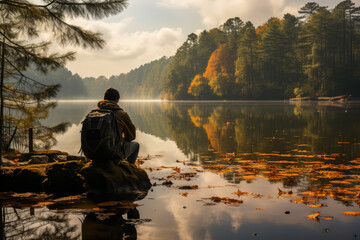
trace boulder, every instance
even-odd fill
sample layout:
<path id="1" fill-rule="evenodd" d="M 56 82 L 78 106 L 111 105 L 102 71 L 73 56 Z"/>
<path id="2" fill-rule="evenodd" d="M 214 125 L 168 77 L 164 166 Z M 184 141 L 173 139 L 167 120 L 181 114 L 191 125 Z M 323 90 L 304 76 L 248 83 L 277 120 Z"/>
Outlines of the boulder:
<path id="1" fill-rule="evenodd" d="M 92 162 L 88 163 L 79 173 L 85 178 L 85 184 L 86 190 L 88 194 L 101 195 L 114 195 L 138 191 L 143 191 L 147 193 L 151 186 L 151 184 L 147 174 L 144 170 L 139 167 L 124 160 L 116 164 L 110 161 L 100 164 L 95 164 Z"/>
<path id="2" fill-rule="evenodd" d="M 68 155 L 68 153 L 56 150 L 42 150 L 40 151 L 36 151 L 28 153 L 25 153 L 21 154 L 21 161 L 27 161 L 32 157 L 36 155 L 44 155 L 48 156 L 49 160 L 47 161 L 52 162 L 56 161 L 55 160 L 54 158 L 58 155 Z"/>
<path id="3" fill-rule="evenodd" d="M 66 155 L 57 155 L 52 158 L 56 161 L 54 162 L 66 162 L 67 161 L 67 157 L 69 156 Z"/>
<path id="4" fill-rule="evenodd" d="M 85 162 L 86 161 L 86 157 L 84 156 L 69 155 L 67 157 L 67 161 L 77 160 Z"/>
<path id="5" fill-rule="evenodd" d="M 29 159 L 28 164 L 45 164 L 49 162 L 49 157 L 45 155 L 33 155 L 35 156 L 31 156 L 30 161 Z"/>
<path id="6" fill-rule="evenodd" d="M 80 161 L 66 161 L 68 162 L 55 163 L 51 164 L 47 167 L 45 172 L 47 176 L 46 180 L 43 182 L 44 192 L 53 194 L 57 196 L 72 195 L 80 194 L 84 192 L 84 178 L 79 173 L 80 169 L 84 168 L 84 164 Z"/>
<path id="7" fill-rule="evenodd" d="M 12 189 L 12 174 L 14 172 L 9 169 L 5 168 L 1 168 L 0 171 L 0 191 L 11 191 Z"/>
<path id="8" fill-rule="evenodd" d="M 12 191 L 19 192 L 42 192 L 42 182 L 45 180 L 46 176 L 44 172 L 41 169 L 37 168 L 16 168 L 13 172 L 11 182 L 12 187 Z"/>

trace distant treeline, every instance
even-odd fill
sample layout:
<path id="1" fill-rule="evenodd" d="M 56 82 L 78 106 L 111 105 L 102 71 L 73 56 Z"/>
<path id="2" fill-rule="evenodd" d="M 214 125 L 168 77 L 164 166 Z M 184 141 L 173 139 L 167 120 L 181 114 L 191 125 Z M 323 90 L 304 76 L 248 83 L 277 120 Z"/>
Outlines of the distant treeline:
<path id="1" fill-rule="evenodd" d="M 101 76 L 97 78 L 92 77 L 82 78 L 77 74 L 74 74 L 65 68 L 61 68 L 55 71 L 51 71 L 46 75 L 43 74 L 30 69 L 26 73 L 26 75 L 43 83 L 50 84 L 60 84 L 61 88 L 59 93 L 57 96 L 58 99 L 97 99 L 102 98 L 105 90 L 111 86 L 117 88 L 120 92 L 122 99 L 159 99 L 161 90 L 165 88 L 170 59 L 170 58 L 163 57 L 162 58 L 143 65 L 136 69 L 132 70 L 128 73 L 109 77 Z"/>
<path id="2" fill-rule="evenodd" d="M 63 86 L 58 98 L 100 98 L 107 87 L 112 86 L 119 89 L 123 99 L 148 98 L 181 99 L 281 99 L 299 96 L 330 96 L 348 94 L 355 96 L 360 96 L 360 7 L 356 7 L 352 1 L 347 0 L 339 3 L 333 10 L 313 2 L 309 2 L 299 10 L 300 18 L 290 14 L 285 14 L 283 18 L 270 18 L 267 22 L 256 28 L 249 22 L 244 23 L 239 17 L 231 18 L 218 28 L 202 32 L 198 35 L 192 33 L 177 51 L 175 55 L 169 58 L 162 58 L 144 65 L 127 73 L 116 76 L 81 79 L 78 75 L 63 69 L 51 73 L 47 76 L 37 76 L 33 73 L 34 77 L 48 83 L 50 78 L 52 83 L 59 83 Z"/>

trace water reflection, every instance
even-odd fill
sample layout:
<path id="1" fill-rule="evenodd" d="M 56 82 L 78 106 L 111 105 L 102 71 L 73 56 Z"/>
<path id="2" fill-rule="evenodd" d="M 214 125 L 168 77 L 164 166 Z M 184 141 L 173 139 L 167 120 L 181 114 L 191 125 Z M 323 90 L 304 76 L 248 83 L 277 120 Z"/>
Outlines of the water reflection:
<path id="1" fill-rule="evenodd" d="M 137 102 L 123 102 L 119 104 L 128 112 L 139 131 L 155 136 L 163 140 L 170 139 L 175 142 L 182 152 L 190 157 L 196 157 L 212 151 L 220 153 L 239 152 L 272 152 L 276 151 L 284 153 L 298 148 L 301 143 L 306 150 L 314 154 L 333 153 L 342 152 L 349 159 L 359 155 L 359 141 L 360 127 L 358 123 L 360 119 L 360 104 L 343 105 L 336 107 L 314 103 L 305 105 L 293 105 L 286 103 L 197 103 L 185 102 L 180 103 L 162 102 L 141 103 Z M 50 113 L 49 123 L 57 123 L 63 121 L 69 121 L 74 127 L 79 125 L 85 114 L 95 107 L 96 102 L 86 102 L 84 103 L 59 103 L 57 108 Z"/>
<path id="2" fill-rule="evenodd" d="M 18 194 L 14 193 L 1 193 L 0 198 L 4 200 L 0 202 L 1 210 L 1 239 L 89 239 L 137 239 L 137 233 L 136 226 L 152 220 L 148 219 L 141 219 L 139 211 L 135 202 L 140 200 L 147 196 L 147 191 L 136 191 L 117 195 L 109 196 L 105 198 L 101 196 L 96 196 L 96 198 L 83 196 L 71 196 L 55 199 L 51 196 L 43 194 L 27 193 Z"/>
<path id="3" fill-rule="evenodd" d="M 156 156 L 142 165 L 148 172 L 152 181 L 158 183 L 148 197 L 140 201 L 141 205 L 137 208 L 145 218 L 152 218 L 151 224 L 142 224 L 136 227 L 139 239 L 233 239 L 241 237 L 248 239 L 255 233 L 268 239 L 302 239 L 310 237 L 316 239 L 353 239 L 360 219 L 345 215 L 341 212 L 353 211 L 358 212 L 360 203 L 360 177 L 360 107 L 359 103 L 343 104 L 332 104 L 316 103 L 300 104 L 257 102 L 253 103 L 235 102 L 183 102 L 141 103 L 122 102 L 120 105 L 128 112 L 138 129 L 138 140 L 141 145 L 141 155 L 146 158 L 148 154 Z M 72 104 L 59 104 L 59 110 L 50 121 L 55 121 L 64 118 L 74 124 L 66 134 L 57 136 L 59 145 L 54 147 L 67 151 L 75 151 L 79 149 L 79 133 L 81 119 L 96 103 L 77 104 L 72 111 Z M 119 226 L 119 237 L 125 230 L 124 226 L 130 222 L 124 217 L 108 217 L 111 226 Z M 223 201 L 212 201 L 212 197 L 229 198 L 244 202 L 235 207 L 227 204 Z M 102 227 L 106 222 L 89 216 L 103 232 L 110 226 Z M 198 185 L 198 190 L 183 190 L 178 188 L 182 185 Z M 183 173 L 193 173 L 194 177 L 188 180 L 178 178 Z M 166 180 L 173 181 L 174 185 L 170 187 L 161 184 Z M 306 218 L 320 211 L 319 218 L 308 219 Z"/>
<path id="4" fill-rule="evenodd" d="M 91 213 L 86 216 L 82 225 L 82 240 L 99 240 L 101 239 L 116 240 L 128 239 L 133 240 L 137 239 L 137 232 L 135 224 L 132 220 L 140 219 L 139 211 L 135 208 L 131 208 L 126 211 L 118 212 L 112 214 L 115 214 L 104 218 L 99 217 L 95 213 Z M 123 219 L 123 214 L 126 212 L 127 219 Z"/>
<path id="5" fill-rule="evenodd" d="M 73 220 L 69 214 L 59 214 L 49 211 L 45 208 L 36 208 L 38 209 L 30 208 L 6 207 L 2 208 L 3 220 L 2 227 L 4 231 L 3 239 L 55 239 L 79 239 L 81 235 L 79 228 L 79 221 Z"/>

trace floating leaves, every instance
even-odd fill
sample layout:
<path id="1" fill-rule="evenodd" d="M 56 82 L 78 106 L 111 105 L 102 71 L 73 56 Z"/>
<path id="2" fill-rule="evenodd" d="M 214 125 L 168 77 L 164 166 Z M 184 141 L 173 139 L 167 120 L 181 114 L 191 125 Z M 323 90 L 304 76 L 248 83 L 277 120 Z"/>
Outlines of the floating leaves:
<path id="1" fill-rule="evenodd" d="M 219 203 L 221 202 L 227 205 L 236 207 L 240 206 L 243 202 L 242 200 L 237 200 L 232 198 L 226 197 L 218 197 L 215 196 L 211 197 L 211 199 L 213 202 Z"/>
<path id="2" fill-rule="evenodd" d="M 288 195 L 288 196 L 284 196 L 286 197 L 292 197 L 292 192 L 293 194 L 292 190 L 287 191 L 281 190 L 279 187 L 278 189 L 278 193 L 277 198 L 281 197 L 280 196 L 284 197 L 283 195 Z"/>
<path id="3" fill-rule="evenodd" d="M 347 215 L 356 216 L 360 216 L 360 212 L 359 212 L 347 211 L 349 212 L 344 212 L 341 214 Z"/>
<path id="4" fill-rule="evenodd" d="M 320 208 L 328 206 L 325 204 L 309 204 L 305 206 L 308 206 L 306 207 L 319 208 L 320 206 Z"/>
<path id="5" fill-rule="evenodd" d="M 243 192 L 238 189 L 235 193 L 234 191 L 233 194 L 235 194 L 239 196 L 244 195 L 249 195 L 249 193 L 247 192 Z"/>
<path id="6" fill-rule="evenodd" d="M 327 220 L 331 220 L 334 218 L 331 216 L 320 216 L 320 212 L 315 212 L 312 214 L 307 216 L 309 220 L 310 219 L 315 220 L 315 221 L 320 222 L 320 219 Z"/>
<path id="7" fill-rule="evenodd" d="M 184 192 L 182 193 L 177 193 L 180 195 L 184 197 L 187 197 L 188 196 L 188 192 Z"/>
<path id="8" fill-rule="evenodd" d="M 190 185 L 184 185 L 186 186 L 181 186 L 177 188 L 181 189 L 194 190 L 198 189 L 198 185 L 188 186 Z"/>

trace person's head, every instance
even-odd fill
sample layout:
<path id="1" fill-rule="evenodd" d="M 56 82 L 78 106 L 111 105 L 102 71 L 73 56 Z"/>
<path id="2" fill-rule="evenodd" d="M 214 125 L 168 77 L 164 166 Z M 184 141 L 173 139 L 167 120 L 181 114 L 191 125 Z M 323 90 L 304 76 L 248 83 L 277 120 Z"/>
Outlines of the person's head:
<path id="1" fill-rule="evenodd" d="M 107 89 L 104 94 L 104 100 L 114 101 L 116 102 L 120 99 L 120 95 L 118 91 L 114 88 L 111 87 Z"/>

